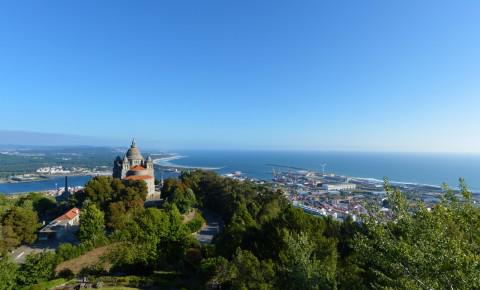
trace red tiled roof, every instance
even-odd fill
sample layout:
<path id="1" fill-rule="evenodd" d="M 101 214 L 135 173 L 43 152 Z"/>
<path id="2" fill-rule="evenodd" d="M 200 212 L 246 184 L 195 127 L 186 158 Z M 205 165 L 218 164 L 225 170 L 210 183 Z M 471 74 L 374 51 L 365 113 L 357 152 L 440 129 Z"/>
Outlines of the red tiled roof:
<path id="1" fill-rule="evenodd" d="M 77 207 L 73 208 L 68 211 L 61 216 L 56 219 L 56 221 L 69 220 L 70 220 L 76 217 L 80 212 L 80 211 Z"/>
<path id="2" fill-rule="evenodd" d="M 149 175 L 143 175 L 139 176 L 131 175 L 133 176 L 128 176 L 124 178 L 127 180 L 146 180 L 151 179 L 154 177 Z"/>
<path id="3" fill-rule="evenodd" d="M 138 165 L 133 166 L 130 170 L 135 171 L 147 170 L 145 169 L 147 168 L 143 168 L 145 167 Z"/>

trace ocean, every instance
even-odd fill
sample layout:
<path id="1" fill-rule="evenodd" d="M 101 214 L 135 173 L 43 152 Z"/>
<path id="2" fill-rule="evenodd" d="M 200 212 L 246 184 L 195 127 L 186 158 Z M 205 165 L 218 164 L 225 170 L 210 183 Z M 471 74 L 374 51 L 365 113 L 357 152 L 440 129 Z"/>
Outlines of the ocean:
<path id="1" fill-rule="evenodd" d="M 191 167 L 199 167 L 217 171 L 222 174 L 240 171 L 247 177 L 268 180 L 272 178 L 272 169 L 285 171 L 299 169 L 322 171 L 322 164 L 326 164 L 325 169 L 326 173 L 332 173 L 354 177 L 381 179 L 387 177 L 394 182 L 403 182 L 434 185 L 441 185 L 444 181 L 453 187 L 457 186 L 459 177 L 464 177 L 471 190 L 480 191 L 480 155 L 452 154 L 424 154 L 402 153 L 372 153 L 338 152 L 250 151 L 179 151 L 177 159 L 165 161 L 178 166 Z M 0 192 L 7 193 L 36 191 L 54 189 L 58 186 L 63 186 L 64 178 L 60 177 L 47 181 L 10 184 L 0 184 Z M 75 186 L 84 185 L 90 177 L 85 176 L 74 176 L 69 178 L 69 186 Z M 167 172 L 163 173 L 164 178 L 172 175 Z M 156 174 L 159 178 L 161 174 L 158 169 Z"/>
<path id="2" fill-rule="evenodd" d="M 322 164 L 326 164 L 325 172 L 354 177 L 382 179 L 386 177 L 395 182 L 407 182 L 440 186 L 444 181 L 453 187 L 458 186 L 458 178 L 463 177 L 471 188 L 476 190 L 480 190 L 480 155 L 454 154 L 380 153 L 334 152 L 254 151 L 187 151 L 177 153 L 183 157 L 169 162 L 173 164 L 184 166 L 215 168 L 221 173 L 229 173 L 235 171 L 240 171 L 248 177 L 263 179 L 272 179 L 272 169 L 288 171 L 290 167 L 301 169 L 322 171 Z"/>

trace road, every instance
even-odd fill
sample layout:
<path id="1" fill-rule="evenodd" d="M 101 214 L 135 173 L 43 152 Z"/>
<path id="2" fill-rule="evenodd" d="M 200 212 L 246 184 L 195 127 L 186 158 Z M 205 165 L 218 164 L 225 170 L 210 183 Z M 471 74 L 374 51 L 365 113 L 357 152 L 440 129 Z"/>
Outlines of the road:
<path id="1" fill-rule="evenodd" d="M 19 264 L 23 263 L 28 255 L 32 253 L 39 253 L 45 251 L 54 251 L 55 249 L 56 248 L 52 247 L 45 243 L 46 244 L 36 244 L 28 246 L 29 245 L 23 245 L 17 248 L 11 252 L 11 256 L 14 261 L 15 262 Z"/>
<path id="2" fill-rule="evenodd" d="M 223 221 L 221 216 L 211 211 L 202 209 L 202 214 L 206 221 L 206 223 L 201 230 L 196 233 L 195 236 L 198 241 L 203 244 L 208 244 L 212 243 L 213 237 L 217 234 L 223 229 L 224 225 Z"/>
<path id="3" fill-rule="evenodd" d="M 29 254 L 34 253 L 39 253 L 45 251 L 52 251 L 52 252 L 56 250 L 60 244 L 65 243 L 70 243 L 74 244 L 79 243 L 73 235 L 68 235 L 59 240 L 38 241 L 31 245 L 23 245 L 17 248 L 11 252 L 11 256 L 14 262 L 21 264 L 25 261 L 25 259 Z"/>

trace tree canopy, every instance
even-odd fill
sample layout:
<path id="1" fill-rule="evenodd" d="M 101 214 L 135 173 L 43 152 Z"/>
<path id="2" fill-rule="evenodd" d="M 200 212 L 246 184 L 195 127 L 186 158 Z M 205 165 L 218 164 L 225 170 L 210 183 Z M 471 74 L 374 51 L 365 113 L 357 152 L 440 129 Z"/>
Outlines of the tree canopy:
<path id="1" fill-rule="evenodd" d="M 364 230 L 356 236 L 355 248 L 358 254 L 359 263 L 366 271 L 365 280 L 366 284 L 374 288 L 382 288 L 393 287 L 399 289 L 480 289 L 480 210 L 472 203 L 471 193 L 465 185 L 463 180 L 459 180 L 463 200 L 456 199 L 451 190 L 447 189 L 445 196 L 442 202 L 429 209 L 422 202 L 418 203 L 415 208 L 409 207 L 404 196 L 398 190 L 394 189 L 387 183 L 386 187 L 389 201 L 393 210 L 393 217 L 387 217 L 380 211 L 374 211 L 364 221 Z"/>
<path id="2" fill-rule="evenodd" d="M 10 290 L 15 289 L 17 276 L 18 274 L 18 269 L 17 265 L 13 262 L 8 254 L 0 254 L 0 290 Z"/>
<path id="3" fill-rule="evenodd" d="M 27 255 L 25 262 L 21 266 L 17 280 L 19 285 L 30 285 L 38 283 L 43 281 L 47 281 L 55 276 L 55 272 L 54 272 L 56 263 L 55 254 L 48 252 L 42 252 L 42 253 Z"/>
<path id="4" fill-rule="evenodd" d="M 87 200 L 96 204 L 98 208 L 104 211 L 108 209 L 109 204 L 113 202 L 126 201 L 141 200 L 145 201 L 147 193 L 147 186 L 145 182 L 140 180 L 122 180 L 113 178 L 109 176 L 97 176 L 89 181 L 82 192 L 78 194 L 78 198 L 80 201 Z"/>
<path id="5" fill-rule="evenodd" d="M 188 228 L 183 224 L 181 215 L 174 205 L 166 210 L 162 210 L 154 208 L 148 208 L 130 221 L 124 229 L 120 230 L 115 233 L 115 240 L 119 242 L 114 250 L 110 253 L 109 258 L 113 262 L 115 267 L 121 269 L 128 269 L 137 273 L 138 271 L 151 272 L 156 269 L 181 266 L 182 260 L 185 256 L 187 248 L 192 242 Z"/>
<path id="6" fill-rule="evenodd" d="M 177 179 L 173 179 L 169 178 L 171 179 L 166 179 L 162 188 L 162 195 L 166 202 L 173 204 L 178 208 L 181 213 L 185 213 L 189 211 L 196 204 L 196 200 L 195 195 L 192 189 L 187 187 L 183 182 Z"/>
<path id="7" fill-rule="evenodd" d="M 96 205 L 98 209 L 102 210 L 105 214 L 105 223 L 108 229 L 112 230 L 121 229 L 125 226 L 127 222 L 143 211 L 145 201 L 147 194 L 147 186 L 145 182 L 140 180 L 123 180 L 117 179 L 107 176 L 97 176 L 87 183 L 84 190 L 76 194 L 75 198 L 78 206 L 86 200 Z"/>
<path id="8" fill-rule="evenodd" d="M 38 217 L 36 212 L 32 210 L 18 206 L 14 206 L 5 213 L 1 220 L 2 227 L 1 240 L 2 248 L 9 249 L 17 246 L 23 243 L 32 244 L 37 238 L 37 230 L 39 229 L 40 225 L 38 221 Z"/>
<path id="9" fill-rule="evenodd" d="M 79 230 L 77 235 L 78 239 L 82 242 L 90 242 L 94 244 L 101 241 L 105 240 L 104 227 L 104 213 L 93 203 L 91 203 L 81 210 L 80 217 L 80 223 Z"/>
<path id="10" fill-rule="evenodd" d="M 17 267 L 7 256 L 0 256 L 0 289 L 15 289 L 53 278 L 53 269 L 58 262 L 76 257 L 106 242 L 110 249 L 105 257 L 112 265 L 111 272 L 155 277 L 159 273 L 175 273 L 177 281 L 176 288 L 222 289 L 474 289 L 480 289 L 480 211 L 464 181 L 460 180 L 460 194 L 445 186 L 442 201 L 431 207 L 417 201 L 413 202 L 386 181 L 385 189 L 390 210 L 387 214 L 378 205 L 370 204 L 368 215 L 362 216 L 360 222 L 355 222 L 349 217 L 342 223 L 330 218 L 309 215 L 289 203 L 281 192 L 252 182 L 242 182 L 222 177 L 212 172 L 192 171 L 182 173 L 179 178 L 165 181 L 163 192 L 166 202 L 158 208 L 144 208 L 144 183 L 128 183 L 107 177 L 93 179 L 78 197 L 82 198 L 78 245 L 63 244 L 55 253 L 43 253 L 28 256 L 24 265 Z M 41 202 L 35 196 L 19 201 L 12 201 L 0 198 L 1 239 L 4 248 L 34 241 L 38 222 L 36 209 L 45 202 L 44 210 L 53 210 L 47 201 Z M 193 238 L 191 225 L 185 222 L 183 216 L 194 206 L 218 213 L 223 219 L 225 226 L 209 245 L 202 245 Z M 72 272 L 62 273 L 71 278 Z"/>

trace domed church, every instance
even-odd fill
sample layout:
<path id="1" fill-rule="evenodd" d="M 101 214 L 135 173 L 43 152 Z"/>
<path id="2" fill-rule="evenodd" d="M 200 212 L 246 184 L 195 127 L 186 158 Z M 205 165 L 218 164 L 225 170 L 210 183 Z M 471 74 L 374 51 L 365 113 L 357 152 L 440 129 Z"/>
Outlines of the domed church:
<path id="1" fill-rule="evenodd" d="M 134 138 L 132 143 L 122 160 L 121 156 L 117 156 L 114 162 L 113 171 L 113 178 L 117 178 L 127 180 L 143 180 L 146 182 L 148 191 L 147 195 L 147 199 L 155 195 L 155 183 L 154 166 L 152 158 L 149 156 L 146 161 L 137 147 Z"/>

